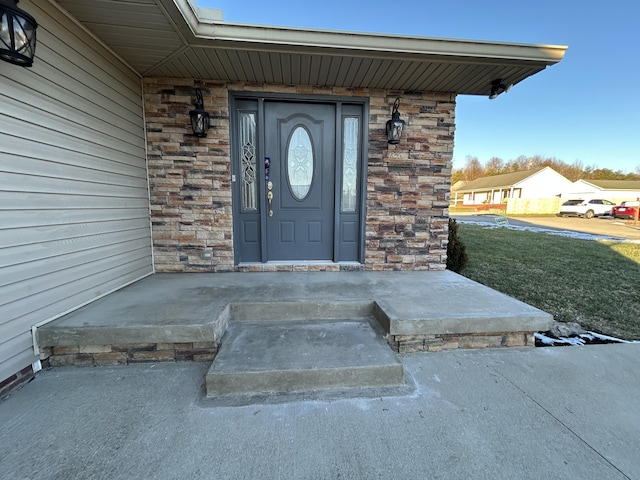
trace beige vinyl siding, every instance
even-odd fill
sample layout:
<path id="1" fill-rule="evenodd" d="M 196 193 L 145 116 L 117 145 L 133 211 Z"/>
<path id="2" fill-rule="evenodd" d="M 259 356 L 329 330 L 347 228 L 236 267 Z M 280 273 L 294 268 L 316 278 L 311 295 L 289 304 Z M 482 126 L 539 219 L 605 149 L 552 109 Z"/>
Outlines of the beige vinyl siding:
<path id="1" fill-rule="evenodd" d="M 137 75 L 49 1 L 22 0 L 19 6 L 34 16 L 39 23 L 37 53 L 33 68 L 27 69 L 1 62 L 0 71 L 0 382 L 34 361 L 31 326 L 51 319 L 153 272 L 141 81 Z"/>

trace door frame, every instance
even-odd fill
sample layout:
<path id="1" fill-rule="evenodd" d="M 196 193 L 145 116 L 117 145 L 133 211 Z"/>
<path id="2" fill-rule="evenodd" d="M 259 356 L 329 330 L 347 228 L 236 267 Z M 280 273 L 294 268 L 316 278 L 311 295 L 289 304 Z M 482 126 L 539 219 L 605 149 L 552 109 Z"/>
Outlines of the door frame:
<path id="1" fill-rule="evenodd" d="M 233 229 L 234 265 L 253 264 L 267 264 L 267 248 L 265 236 L 267 219 L 264 211 L 265 205 L 266 189 L 263 180 L 265 176 L 265 129 L 263 125 L 265 102 L 323 103 L 335 105 L 335 133 L 334 216 L 334 246 L 333 261 L 328 263 L 353 262 L 365 263 L 366 202 L 369 125 L 369 97 L 351 97 L 320 95 L 298 95 L 262 92 L 229 91 L 229 125 Z M 241 258 L 241 218 L 243 214 L 241 204 L 241 178 L 239 138 L 239 111 L 238 102 L 254 102 L 256 117 L 256 136 L 257 190 L 259 211 L 255 213 L 256 225 L 259 225 L 259 245 L 250 259 Z M 351 259 L 345 260 L 341 255 L 341 249 L 338 237 L 342 231 L 340 223 L 342 214 L 341 205 L 343 159 L 342 160 L 343 132 L 343 118 L 355 116 L 348 113 L 349 108 L 358 110 L 361 125 L 359 135 L 360 147 L 358 163 L 359 172 L 357 202 L 357 216 L 359 224 L 357 230 L 358 239 L 357 252 Z M 309 263 L 292 261 L 284 263 L 299 264 Z"/>

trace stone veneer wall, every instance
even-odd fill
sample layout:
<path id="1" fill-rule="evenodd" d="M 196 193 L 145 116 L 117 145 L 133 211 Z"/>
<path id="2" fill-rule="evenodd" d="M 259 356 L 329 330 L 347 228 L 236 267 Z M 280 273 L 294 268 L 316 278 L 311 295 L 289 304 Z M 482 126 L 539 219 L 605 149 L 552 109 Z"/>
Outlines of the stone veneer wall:
<path id="1" fill-rule="evenodd" d="M 228 90 L 303 95 L 326 95 L 370 97 L 365 270 L 441 270 L 445 269 L 448 232 L 448 199 L 452 162 L 455 106 L 455 94 L 425 92 L 421 93 L 342 88 L 240 84 L 179 79 L 145 79 L 145 100 L 155 267 L 157 272 L 217 272 L 247 270 L 340 270 L 340 265 L 283 266 L 261 265 L 241 268 L 234 266 Z M 196 86 L 202 90 L 206 109 L 211 115 L 212 128 L 206 138 L 191 137 L 188 115 Z M 391 106 L 398 95 L 401 99 L 399 112 L 407 124 L 400 144 L 393 146 L 386 143 L 385 123 L 390 118 Z M 203 259 L 200 254 L 207 249 L 212 252 L 212 259 Z"/>

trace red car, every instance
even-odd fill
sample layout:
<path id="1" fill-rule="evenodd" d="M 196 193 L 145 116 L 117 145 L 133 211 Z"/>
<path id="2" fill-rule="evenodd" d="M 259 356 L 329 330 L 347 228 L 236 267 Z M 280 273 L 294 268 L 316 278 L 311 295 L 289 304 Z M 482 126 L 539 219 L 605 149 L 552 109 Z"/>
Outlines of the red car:
<path id="1" fill-rule="evenodd" d="M 640 202 L 636 201 L 628 201 L 626 202 L 622 202 L 621 205 L 612 207 L 611 214 L 614 218 L 628 218 L 633 219 L 635 215 L 635 210 L 640 207 Z"/>

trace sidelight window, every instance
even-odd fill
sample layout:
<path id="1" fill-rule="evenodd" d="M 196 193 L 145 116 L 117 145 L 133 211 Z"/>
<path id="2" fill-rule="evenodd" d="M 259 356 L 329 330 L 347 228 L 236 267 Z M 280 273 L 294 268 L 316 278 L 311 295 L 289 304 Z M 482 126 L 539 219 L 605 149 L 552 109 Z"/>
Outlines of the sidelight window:
<path id="1" fill-rule="evenodd" d="M 356 212 L 357 198 L 358 161 L 359 153 L 358 149 L 359 143 L 359 118 L 355 117 L 347 117 L 343 119 L 343 158 L 342 181 L 341 210 L 344 212 Z"/>
<path id="2" fill-rule="evenodd" d="M 255 113 L 240 113 L 240 144 L 241 164 L 242 186 L 242 207 L 243 211 L 257 211 L 258 207 L 257 200 L 257 184 L 256 180 L 257 176 L 256 149 L 256 122 Z"/>

